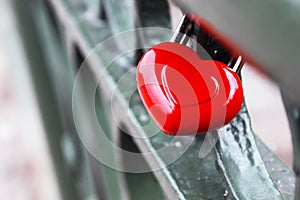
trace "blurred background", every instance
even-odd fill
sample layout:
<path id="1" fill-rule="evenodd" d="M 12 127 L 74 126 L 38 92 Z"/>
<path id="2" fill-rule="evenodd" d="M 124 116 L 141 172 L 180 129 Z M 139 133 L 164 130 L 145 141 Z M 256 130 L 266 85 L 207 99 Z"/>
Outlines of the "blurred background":
<path id="1" fill-rule="evenodd" d="M 56 185 L 56 181 L 44 131 L 36 99 L 23 48 L 14 15 L 11 8 L 10 2 L 6 0 L 0 0 L 0 70 L 0 149 L 0 199 L 23 200 L 37 200 L 41 199 L 46 200 L 60 199 L 59 193 Z M 246 102 L 250 111 L 254 130 L 262 139 L 287 165 L 291 167 L 292 159 L 292 147 L 289 129 L 279 90 L 276 84 L 250 66 L 246 65 L 243 69 L 244 84 L 245 90 Z M 172 17 L 174 25 L 177 23 L 180 17 L 179 11 L 173 8 Z"/>
<path id="2" fill-rule="evenodd" d="M 59 193 L 56 187 L 56 182 L 43 127 L 39 113 L 38 107 L 28 69 L 27 63 L 12 9 L 9 1 L 4 0 L 0 0 L 0 11 L 1 15 L 0 22 L 0 115 L 0 174 L 0 199 L 23 200 L 52 200 L 59 199 Z"/>

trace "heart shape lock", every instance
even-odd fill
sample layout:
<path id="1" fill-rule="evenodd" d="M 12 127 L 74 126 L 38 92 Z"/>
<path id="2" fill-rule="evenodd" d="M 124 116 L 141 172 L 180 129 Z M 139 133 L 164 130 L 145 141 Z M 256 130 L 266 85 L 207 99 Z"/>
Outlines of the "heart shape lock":
<path id="1" fill-rule="evenodd" d="M 241 82 L 236 73 L 231 70 L 228 66 L 220 62 L 212 60 L 201 60 L 199 56 L 190 48 L 184 45 L 173 42 L 166 42 L 157 45 L 149 49 L 140 60 L 137 67 L 137 84 L 138 90 L 145 107 L 160 129 L 167 134 L 172 135 L 190 135 L 201 134 L 213 129 L 221 127 L 231 121 L 239 111 L 243 102 L 243 91 Z"/>

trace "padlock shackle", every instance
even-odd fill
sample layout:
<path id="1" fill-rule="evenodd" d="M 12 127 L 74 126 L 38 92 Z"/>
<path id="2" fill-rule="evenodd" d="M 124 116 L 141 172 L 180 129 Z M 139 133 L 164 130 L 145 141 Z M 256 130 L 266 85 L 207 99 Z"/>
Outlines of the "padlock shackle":
<path id="1" fill-rule="evenodd" d="M 200 28 L 199 19 L 196 23 L 195 20 L 195 16 L 194 16 L 190 14 L 184 14 L 175 30 L 175 31 L 170 40 L 170 42 L 174 42 L 185 45 L 187 44 L 194 31 L 195 26 L 199 26 Z M 244 64 L 244 60 L 241 55 L 237 55 L 239 56 L 232 56 L 228 63 L 227 63 L 223 61 L 225 63 L 231 68 L 231 70 L 239 74 Z M 212 37 L 211 35 L 208 36 Z M 202 26 L 201 29 L 203 28 Z"/>
<path id="2" fill-rule="evenodd" d="M 180 21 L 180 22 L 176 28 L 175 31 L 170 40 L 170 42 L 176 42 L 182 44 L 186 44 L 189 38 L 192 34 L 194 25 L 194 22 L 191 20 L 189 18 L 187 14 L 184 14 Z"/>

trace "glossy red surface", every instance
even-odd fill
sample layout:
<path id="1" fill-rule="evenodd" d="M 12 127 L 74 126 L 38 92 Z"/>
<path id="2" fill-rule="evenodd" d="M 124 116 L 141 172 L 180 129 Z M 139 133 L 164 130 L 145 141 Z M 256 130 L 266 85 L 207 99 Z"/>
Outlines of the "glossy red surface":
<path id="1" fill-rule="evenodd" d="M 190 48 L 179 43 L 167 42 L 155 46 L 150 49 L 144 54 L 139 63 L 137 69 L 137 84 L 140 95 L 146 108 L 158 126 L 166 133 L 172 135 L 192 135 L 204 133 L 212 129 L 218 128 L 231 121 L 239 111 L 243 101 L 243 92 L 241 82 L 237 74 L 223 63 L 211 60 L 201 60 L 197 54 Z"/>

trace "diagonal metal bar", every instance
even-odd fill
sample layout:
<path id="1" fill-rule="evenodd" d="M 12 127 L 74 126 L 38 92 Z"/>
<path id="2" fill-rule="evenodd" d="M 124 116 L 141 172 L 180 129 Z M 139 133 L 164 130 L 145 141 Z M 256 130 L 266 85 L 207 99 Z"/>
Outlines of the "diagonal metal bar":
<path id="1" fill-rule="evenodd" d="M 300 151 L 300 109 L 298 105 L 292 100 L 283 92 L 282 91 L 282 95 L 287 114 L 289 120 L 289 124 L 291 129 L 293 146 L 293 167 L 296 177 L 295 199 L 298 200 L 300 199 L 300 155 L 299 157 Z"/>

